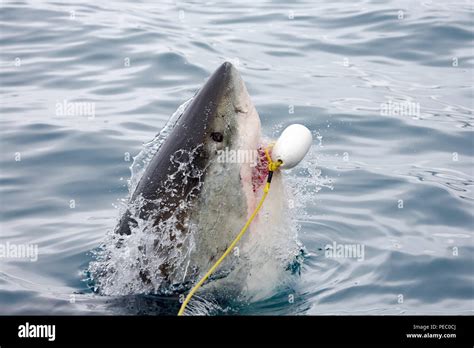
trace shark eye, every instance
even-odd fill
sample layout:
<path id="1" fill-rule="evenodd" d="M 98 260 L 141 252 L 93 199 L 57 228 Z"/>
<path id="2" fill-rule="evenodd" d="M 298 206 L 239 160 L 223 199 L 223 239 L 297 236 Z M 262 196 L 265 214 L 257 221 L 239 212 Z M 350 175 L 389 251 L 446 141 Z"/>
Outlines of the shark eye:
<path id="1" fill-rule="evenodd" d="M 222 142 L 223 140 L 223 134 L 219 132 L 213 132 L 211 133 L 211 137 L 214 141 L 218 142 Z"/>

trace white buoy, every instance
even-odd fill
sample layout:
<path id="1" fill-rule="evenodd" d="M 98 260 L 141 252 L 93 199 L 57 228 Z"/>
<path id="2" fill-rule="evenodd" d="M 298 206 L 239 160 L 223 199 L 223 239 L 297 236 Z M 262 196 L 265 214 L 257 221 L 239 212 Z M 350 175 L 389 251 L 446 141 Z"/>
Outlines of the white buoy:
<path id="1" fill-rule="evenodd" d="M 282 162 L 281 169 L 289 169 L 295 166 L 302 160 L 309 150 L 312 143 L 312 134 L 308 128 L 300 124 L 292 124 L 284 130 L 275 144 L 272 151 L 272 160 L 275 161 L 281 160 Z"/>

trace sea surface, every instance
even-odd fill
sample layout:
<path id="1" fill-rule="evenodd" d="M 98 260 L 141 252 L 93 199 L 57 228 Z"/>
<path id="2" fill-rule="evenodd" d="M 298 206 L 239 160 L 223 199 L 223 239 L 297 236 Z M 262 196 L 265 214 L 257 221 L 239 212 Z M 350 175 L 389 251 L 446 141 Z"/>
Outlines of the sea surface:
<path id="1" fill-rule="evenodd" d="M 473 1 L 272 1 L 3 1 L 0 5 L 0 244 L 0 314 L 175 314 L 176 301 L 151 295 L 101 296 L 93 291 L 86 272 L 107 232 L 116 226 L 120 206 L 127 197 L 132 163 L 184 102 L 190 99 L 214 70 L 227 59 L 239 69 L 261 118 L 263 135 L 275 139 L 288 124 L 301 123 L 312 129 L 314 144 L 302 165 L 285 173 L 288 188 L 294 191 L 291 213 L 306 255 L 293 286 L 259 302 L 239 304 L 225 313 L 249 315 L 390 314 L 474 314 L 474 201 L 473 83 L 474 60 Z M 17 257 L 10 252 L 23 246 L 38 247 L 29 257 Z M 340 247 L 356 247 L 357 255 L 332 253 Z"/>

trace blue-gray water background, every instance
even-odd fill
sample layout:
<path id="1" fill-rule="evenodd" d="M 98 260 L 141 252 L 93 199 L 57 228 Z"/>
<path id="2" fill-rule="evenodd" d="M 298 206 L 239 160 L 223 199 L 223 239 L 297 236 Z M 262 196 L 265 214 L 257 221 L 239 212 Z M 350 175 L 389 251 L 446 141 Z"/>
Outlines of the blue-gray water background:
<path id="1" fill-rule="evenodd" d="M 471 1 L 302 1 L 288 2 L 276 1 L 177 2 L 36 1 L 2 1 L 0 13 L 0 82 L 1 86 L 0 169 L 0 243 L 35 244 L 40 248 L 37 262 L 12 258 L 0 258 L 0 314 L 94 314 L 119 312 L 120 302 L 93 294 L 82 275 L 92 258 L 90 251 L 96 248 L 116 222 L 118 200 L 126 197 L 131 164 L 125 157 L 139 154 L 142 144 L 154 138 L 177 107 L 190 98 L 219 64 L 230 59 L 240 70 L 261 118 L 264 134 L 275 138 L 286 125 L 297 122 L 307 125 L 314 133 L 314 147 L 302 170 L 289 172 L 289 181 L 305 183 L 293 215 L 300 227 L 299 236 L 308 253 L 300 277 L 291 292 L 295 297 L 294 304 L 284 291 L 265 301 L 244 306 L 236 312 L 244 314 L 473 314 L 473 307 L 473 94 L 473 9 Z M 325 257 L 327 243 L 364 244 L 364 260 Z M 69 102 L 86 102 L 95 107 L 94 117 L 61 114 L 57 106 Z M 160 300 L 135 298 L 128 312 L 145 313 Z M 411 107 L 409 111 L 397 112 L 397 107 Z"/>

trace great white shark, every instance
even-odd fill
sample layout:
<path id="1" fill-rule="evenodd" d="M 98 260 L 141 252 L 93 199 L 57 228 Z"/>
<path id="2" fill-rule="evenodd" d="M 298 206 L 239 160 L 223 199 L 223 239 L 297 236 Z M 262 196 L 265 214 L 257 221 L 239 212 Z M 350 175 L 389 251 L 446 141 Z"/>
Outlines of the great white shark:
<path id="1" fill-rule="evenodd" d="M 261 133 L 260 118 L 238 71 L 231 63 L 225 62 L 214 72 L 188 105 L 165 140 L 152 158 L 130 197 L 129 203 L 116 228 L 117 248 L 123 247 L 136 234 L 143 236 L 146 229 L 146 240 L 135 241 L 132 246 L 147 256 L 137 255 L 139 271 L 131 275 L 130 283 L 144 282 L 148 289 L 165 292 L 175 289 L 189 289 L 189 285 L 198 280 L 224 252 L 243 226 L 259 201 L 268 171 L 263 149 L 266 145 Z M 263 209 L 235 250 L 224 262 L 208 283 L 231 283 L 237 290 L 260 288 L 262 283 L 275 280 L 291 253 L 288 240 L 294 241 L 291 231 L 280 224 L 287 208 L 280 173 L 276 172 L 273 178 L 271 190 Z M 101 282 L 103 286 L 117 289 L 117 283 L 131 274 L 109 277 Z M 108 267 L 110 272 L 120 273 L 121 264 L 129 261 L 122 256 L 122 261 Z M 260 260 L 251 266 L 251 258 Z M 228 156 L 245 153 L 249 156 Z M 223 161 L 222 152 L 227 153 Z"/>

